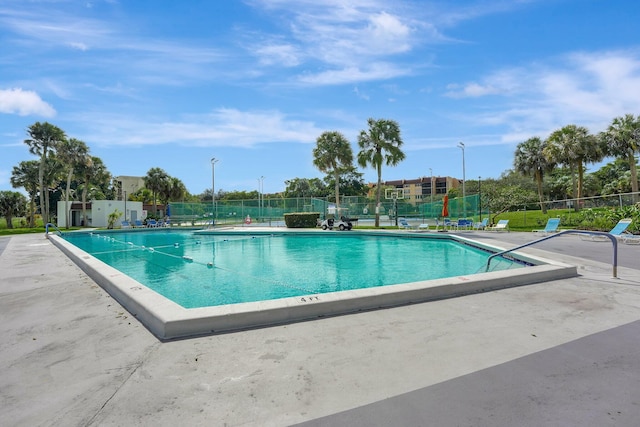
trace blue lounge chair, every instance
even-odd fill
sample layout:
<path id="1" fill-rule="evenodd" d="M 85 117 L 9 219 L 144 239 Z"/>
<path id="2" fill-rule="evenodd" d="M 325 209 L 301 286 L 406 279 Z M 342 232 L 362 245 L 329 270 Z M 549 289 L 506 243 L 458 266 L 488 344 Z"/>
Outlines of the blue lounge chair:
<path id="1" fill-rule="evenodd" d="M 141 220 L 135 220 L 133 226 L 135 228 L 144 228 L 144 225 Z"/>
<path id="2" fill-rule="evenodd" d="M 405 218 L 399 218 L 398 220 L 399 224 L 399 228 L 406 229 L 408 230 L 412 228 L 409 224 Z"/>
<path id="3" fill-rule="evenodd" d="M 148 219 L 147 222 L 147 228 L 153 228 L 157 227 L 157 221 L 154 219 Z"/>
<path id="4" fill-rule="evenodd" d="M 473 229 L 478 230 L 485 230 L 488 224 L 488 222 L 489 218 L 484 218 L 481 222 L 477 222 L 473 224 Z"/>
<path id="5" fill-rule="evenodd" d="M 126 229 L 131 228 L 131 225 L 129 221 L 122 221 L 121 223 L 121 227 L 122 229 Z"/>
<path id="6" fill-rule="evenodd" d="M 628 218 L 620 220 L 608 233 L 616 238 L 623 243 L 628 244 L 640 244 L 640 236 L 634 235 L 626 231 L 632 222 L 632 220 Z M 582 240 L 600 241 L 608 241 L 609 239 L 602 235 L 592 234 L 594 235 L 582 235 L 580 236 Z"/>
<path id="7" fill-rule="evenodd" d="M 532 230 L 532 232 L 538 233 L 546 235 L 557 232 L 560 222 L 560 218 L 552 218 L 548 219 L 547 223 L 544 229 L 540 230 Z"/>
<path id="8" fill-rule="evenodd" d="M 465 229 L 463 230 L 471 229 L 473 225 L 473 221 L 469 219 L 458 219 L 457 223 L 456 224 L 456 229 L 458 230 Z"/>

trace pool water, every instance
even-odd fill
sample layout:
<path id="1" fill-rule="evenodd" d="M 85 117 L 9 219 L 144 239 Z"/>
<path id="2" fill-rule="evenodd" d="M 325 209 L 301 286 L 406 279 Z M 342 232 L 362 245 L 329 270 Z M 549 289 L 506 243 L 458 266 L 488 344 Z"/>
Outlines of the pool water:
<path id="1" fill-rule="evenodd" d="M 285 234 L 281 235 L 201 235 L 188 231 L 167 230 L 166 232 L 83 233 L 66 235 L 66 240 L 83 250 L 185 308 L 205 307 L 292 297 L 421 281 L 474 274 L 483 271 L 490 252 L 449 239 L 422 238 L 395 236 L 369 236 L 349 233 L 310 235 Z M 520 268 L 522 264 L 502 259 L 492 265 L 492 271 L 510 268 Z"/>

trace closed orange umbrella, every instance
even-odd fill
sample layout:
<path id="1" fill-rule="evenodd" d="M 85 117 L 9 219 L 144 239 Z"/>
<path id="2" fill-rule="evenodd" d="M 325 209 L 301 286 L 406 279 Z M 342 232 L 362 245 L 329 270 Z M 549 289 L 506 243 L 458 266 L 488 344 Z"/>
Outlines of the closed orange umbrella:
<path id="1" fill-rule="evenodd" d="M 449 215 L 448 206 L 449 198 L 448 200 L 448 195 L 445 195 L 443 199 L 442 216 L 443 217 L 448 217 Z"/>

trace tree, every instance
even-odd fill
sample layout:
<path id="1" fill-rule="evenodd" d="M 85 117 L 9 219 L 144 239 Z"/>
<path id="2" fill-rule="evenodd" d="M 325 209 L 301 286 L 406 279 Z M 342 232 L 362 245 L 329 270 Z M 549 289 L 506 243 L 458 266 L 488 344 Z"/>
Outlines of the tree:
<path id="1" fill-rule="evenodd" d="M 524 189 L 518 186 L 506 185 L 499 181 L 487 180 L 483 182 L 482 193 L 482 206 L 489 209 L 492 215 L 492 223 L 495 222 L 496 217 L 502 213 L 510 210 L 517 209 L 532 203 L 536 200 L 536 196 L 535 192 Z"/>
<path id="2" fill-rule="evenodd" d="M 26 208 L 26 198 L 20 192 L 4 191 L 0 191 L 0 214 L 5 218 L 8 230 L 13 228 L 12 217 L 23 216 Z"/>
<path id="3" fill-rule="evenodd" d="M 382 186 L 382 164 L 384 163 L 388 166 L 395 166 L 405 159 L 405 155 L 401 148 L 403 144 L 398 123 L 392 120 L 381 119 L 377 120 L 370 118 L 368 121 L 369 131 L 361 131 L 358 137 L 358 143 L 360 150 L 357 156 L 358 164 L 363 167 L 371 166 L 377 170 L 376 202 L 375 226 L 379 228 L 379 223 L 380 217 L 379 210 Z"/>
<path id="4" fill-rule="evenodd" d="M 111 175 L 102 161 L 99 157 L 88 156 L 83 164 L 78 165 L 78 173 L 82 178 L 82 194 L 81 198 L 82 204 L 82 211 L 83 225 L 87 226 L 88 224 L 86 212 L 86 207 L 87 197 L 90 193 L 94 193 L 94 198 L 98 192 L 103 193 L 103 187 L 107 185 L 111 178 Z"/>
<path id="5" fill-rule="evenodd" d="M 366 185 L 362 173 L 358 172 L 355 166 L 352 165 L 347 168 L 341 168 L 339 171 L 339 179 L 341 190 L 340 194 L 343 196 L 361 196 L 366 195 Z M 335 178 L 333 174 L 327 174 L 323 180 L 327 187 L 327 188 L 331 188 L 335 186 Z"/>
<path id="6" fill-rule="evenodd" d="M 23 187 L 29 195 L 29 208 L 28 215 L 29 227 L 31 228 L 35 227 L 35 200 L 38 192 L 39 162 L 35 160 L 20 162 L 18 166 L 14 166 L 10 180 L 12 186 L 15 188 Z"/>
<path id="7" fill-rule="evenodd" d="M 554 165 L 544 154 L 545 142 L 538 137 L 533 137 L 519 144 L 516 148 L 514 162 L 514 169 L 525 176 L 533 176 L 536 183 L 539 201 L 542 212 L 546 215 L 547 209 L 543 201 L 543 183 L 544 175 L 552 170 Z"/>
<path id="8" fill-rule="evenodd" d="M 285 190 L 285 196 L 289 198 L 298 197 L 323 197 L 327 195 L 327 188 L 321 180 L 317 178 L 295 178 L 284 182 L 288 185 Z"/>
<path id="9" fill-rule="evenodd" d="M 602 139 L 606 142 L 607 154 L 627 159 L 631 176 L 631 190 L 633 193 L 633 202 L 636 203 L 638 199 L 637 193 L 639 189 L 635 154 L 637 153 L 640 147 L 640 115 L 636 118 L 631 114 L 627 114 L 623 117 L 614 118 L 607 131 L 602 134 Z"/>
<path id="10" fill-rule="evenodd" d="M 166 202 L 165 204 L 171 201 L 176 201 L 181 199 L 188 193 L 187 188 L 182 181 L 177 178 L 171 177 L 169 179 L 169 183 Z"/>
<path id="11" fill-rule="evenodd" d="M 86 163 L 89 151 L 87 146 L 83 141 L 73 138 L 63 140 L 57 147 L 57 154 L 67 171 L 67 176 L 65 196 L 65 221 L 66 227 L 68 230 L 70 226 L 69 215 L 69 201 L 71 186 L 71 182 L 74 171 Z"/>
<path id="12" fill-rule="evenodd" d="M 66 139 L 65 133 L 59 128 L 47 122 L 42 123 L 37 122 L 28 128 L 27 132 L 30 138 L 23 141 L 29 146 L 29 150 L 32 154 L 40 156 L 39 173 L 40 207 L 43 220 L 45 224 L 49 222 L 49 206 L 48 183 L 45 182 L 44 178 L 47 159 L 50 152 L 54 151 L 59 143 Z"/>
<path id="13" fill-rule="evenodd" d="M 323 133 L 317 138 L 315 150 L 313 150 L 314 164 L 321 172 L 328 173 L 333 173 L 335 181 L 334 185 L 336 202 L 336 211 L 339 215 L 339 207 L 340 201 L 339 197 L 340 179 L 340 169 L 352 166 L 353 160 L 353 152 L 350 144 L 346 138 L 339 132 L 335 131 L 328 131 Z"/>
<path id="14" fill-rule="evenodd" d="M 600 184 L 600 194 L 606 195 L 610 194 L 625 193 L 631 192 L 631 179 L 630 166 L 627 159 L 617 158 L 612 162 L 608 163 L 593 173 L 597 178 Z"/>
<path id="15" fill-rule="evenodd" d="M 161 168 L 156 167 L 150 169 L 147 174 L 144 178 L 145 187 L 152 191 L 153 195 L 154 214 L 158 215 L 157 214 L 157 207 L 156 200 L 158 193 L 162 192 L 167 186 L 169 178 L 168 174 Z"/>
<path id="16" fill-rule="evenodd" d="M 556 161 L 569 167 L 571 172 L 572 184 L 572 197 L 579 199 L 582 197 L 582 191 L 584 176 L 584 164 L 591 163 L 601 160 L 605 156 L 598 139 L 588 133 L 587 128 L 581 126 L 569 125 L 553 132 L 548 139 L 544 152 L 550 162 Z M 577 186 L 575 176 L 576 170 L 578 175 Z M 578 203 L 576 203 L 576 209 L 578 209 Z"/>

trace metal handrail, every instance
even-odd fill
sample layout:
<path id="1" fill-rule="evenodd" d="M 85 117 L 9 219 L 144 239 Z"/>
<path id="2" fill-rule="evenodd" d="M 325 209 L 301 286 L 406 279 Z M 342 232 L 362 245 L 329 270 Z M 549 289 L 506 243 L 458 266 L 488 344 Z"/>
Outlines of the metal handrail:
<path id="1" fill-rule="evenodd" d="M 612 241 L 613 247 L 613 258 L 612 262 L 613 268 L 613 278 L 617 278 L 617 256 L 618 242 L 615 236 L 607 232 L 590 231 L 582 230 L 564 230 L 557 233 L 529 242 L 525 244 L 490 255 L 487 261 L 486 271 L 489 270 L 491 260 L 494 258 L 519 249 L 530 246 L 543 241 L 566 234 L 583 234 L 600 236 L 608 238 Z"/>
<path id="2" fill-rule="evenodd" d="M 55 225 L 51 223 L 47 223 L 45 226 L 45 234 L 47 235 L 49 232 L 49 227 L 51 227 L 58 231 L 59 235 L 62 236 L 63 236 L 63 234 L 61 230 Z"/>

